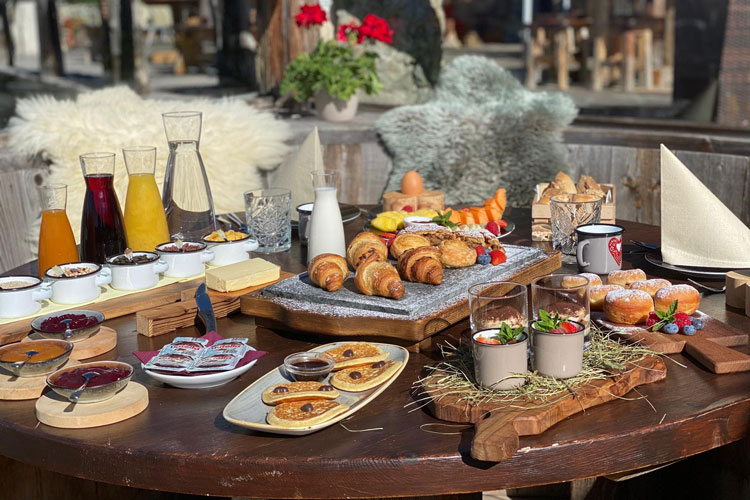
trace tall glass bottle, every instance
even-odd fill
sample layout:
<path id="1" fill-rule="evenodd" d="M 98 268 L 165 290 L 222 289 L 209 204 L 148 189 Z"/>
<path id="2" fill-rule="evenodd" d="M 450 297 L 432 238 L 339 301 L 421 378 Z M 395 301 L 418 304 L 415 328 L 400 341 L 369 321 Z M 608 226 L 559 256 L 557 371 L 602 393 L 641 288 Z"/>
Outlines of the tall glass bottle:
<path id="1" fill-rule="evenodd" d="M 105 263 L 107 257 L 123 253 L 126 247 L 126 243 L 122 212 L 117 196 L 114 190 L 115 153 L 87 153 L 79 157 L 87 187 L 84 202 L 81 225 L 81 259 L 85 262 Z"/>
<path id="2" fill-rule="evenodd" d="M 156 147 L 134 147 L 123 149 L 124 160 L 129 177 L 125 208 L 124 219 L 127 243 L 132 250 L 153 252 L 156 246 L 170 240 L 167 222 L 159 191 L 154 176 L 156 156 Z"/>
<path id="3" fill-rule="evenodd" d="M 39 191 L 42 209 L 41 218 L 42 216 L 38 248 L 38 274 L 42 278 L 46 270 L 53 266 L 73 262 L 77 262 L 79 258 L 75 240 L 66 212 L 67 184 L 51 184 L 38 187 Z"/>
<path id="4" fill-rule="evenodd" d="M 213 201 L 205 169 L 199 150 L 199 142 L 201 130 L 202 112 L 166 112 L 162 116 L 169 147 L 169 155 L 162 195 L 162 201 L 166 214 L 170 235 L 174 238 L 196 241 L 202 236 L 215 230 L 216 226 Z"/>
<path id="5" fill-rule="evenodd" d="M 346 257 L 344 232 L 340 209 L 337 198 L 337 190 L 338 172 L 326 170 L 314 170 L 311 174 L 315 196 L 311 218 L 308 245 L 308 263 L 316 256 L 323 253 L 333 253 Z"/>

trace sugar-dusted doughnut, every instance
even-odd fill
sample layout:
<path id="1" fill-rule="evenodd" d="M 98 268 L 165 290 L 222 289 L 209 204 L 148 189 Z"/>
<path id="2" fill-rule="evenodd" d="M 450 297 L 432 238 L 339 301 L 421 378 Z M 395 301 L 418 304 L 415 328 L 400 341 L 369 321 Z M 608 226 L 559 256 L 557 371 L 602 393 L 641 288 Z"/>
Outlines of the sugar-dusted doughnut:
<path id="1" fill-rule="evenodd" d="M 677 285 L 672 285 L 659 289 L 654 296 L 655 309 L 661 311 L 666 311 L 674 300 L 678 301 L 676 312 L 683 312 L 689 315 L 693 314 L 698 308 L 700 304 L 700 294 L 698 290 L 692 286 L 687 284 L 681 284 Z"/>
<path id="2" fill-rule="evenodd" d="M 625 288 L 629 288 L 633 282 L 648 279 L 644 271 L 636 268 L 636 269 L 614 271 L 610 273 L 607 278 L 607 284 L 619 284 Z"/>
<path id="3" fill-rule="evenodd" d="M 657 278 L 653 278 L 655 279 L 640 280 L 632 283 L 630 287 L 632 289 L 641 290 L 646 292 L 653 297 L 659 289 L 666 287 L 671 285 L 671 282 L 665 279 Z"/>
<path id="4" fill-rule="evenodd" d="M 590 310 L 602 310 L 604 302 L 605 297 L 609 292 L 619 290 L 625 289 L 619 285 L 611 285 L 601 285 L 593 286 L 589 288 L 589 294 Z"/>
<path id="5" fill-rule="evenodd" d="M 649 294 L 641 290 L 622 289 L 609 292 L 605 297 L 603 308 L 605 316 L 608 320 L 615 323 L 632 325 L 646 322 L 649 312 L 654 311 L 654 302 Z"/>
<path id="6" fill-rule="evenodd" d="M 581 273 L 574 275 L 567 275 L 562 278 L 561 284 L 563 288 L 573 288 L 585 284 L 581 277 L 588 279 L 588 285 L 593 286 L 602 285 L 602 281 L 600 277 L 593 273 Z"/>

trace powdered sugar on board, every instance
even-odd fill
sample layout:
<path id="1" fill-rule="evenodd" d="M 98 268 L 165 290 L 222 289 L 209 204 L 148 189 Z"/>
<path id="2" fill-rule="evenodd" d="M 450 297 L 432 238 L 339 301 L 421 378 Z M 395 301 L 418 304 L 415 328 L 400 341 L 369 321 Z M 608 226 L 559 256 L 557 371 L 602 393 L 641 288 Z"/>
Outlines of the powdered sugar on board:
<path id="1" fill-rule="evenodd" d="M 547 258 L 547 254 L 537 248 L 506 245 L 507 262 L 498 266 L 484 265 L 476 265 L 466 268 L 444 270 L 443 284 L 436 286 L 419 283 L 404 282 L 405 290 L 404 297 L 398 301 L 381 297 L 363 295 L 357 291 L 351 276 L 345 282 L 341 289 L 333 293 L 327 292 L 311 284 L 306 272 L 267 287 L 262 291 L 261 296 L 292 310 L 304 311 L 327 316 L 342 317 L 374 317 L 406 320 L 417 319 L 432 315 L 466 298 L 466 291 L 473 284 L 488 281 L 499 281 L 510 278 L 527 267 Z"/>

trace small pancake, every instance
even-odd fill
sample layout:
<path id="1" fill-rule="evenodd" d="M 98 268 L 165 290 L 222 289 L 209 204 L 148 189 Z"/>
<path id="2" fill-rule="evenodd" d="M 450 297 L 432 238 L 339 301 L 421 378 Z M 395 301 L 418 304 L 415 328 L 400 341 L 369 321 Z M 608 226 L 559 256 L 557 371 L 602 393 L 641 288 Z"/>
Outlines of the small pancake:
<path id="1" fill-rule="evenodd" d="M 378 386 L 387 381 L 400 369 L 402 362 L 398 361 L 381 361 L 362 366 L 358 366 L 344 369 L 335 373 L 330 379 L 331 385 L 341 390 L 352 392 L 361 392 Z"/>
<path id="2" fill-rule="evenodd" d="M 270 425 L 274 425 L 286 428 L 297 428 L 306 427 L 321 423 L 331 419 L 345 412 L 349 409 L 349 405 L 344 405 L 336 401 L 324 400 L 308 400 L 283 403 L 274 407 L 272 411 L 268 413 L 267 420 Z"/>
<path id="3" fill-rule="evenodd" d="M 370 364 L 379 361 L 384 360 L 388 357 L 388 353 L 380 348 L 372 344 L 364 342 L 351 342 L 325 351 L 325 353 L 333 357 L 335 362 L 334 371 L 345 368 Z"/>
<path id="4" fill-rule="evenodd" d="M 306 381 L 302 382 L 291 382 L 273 385 L 264 390 L 262 394 L 262 400 L 265 404 L 272 405 L 276 405 L 282 403 L 303 400 L 312 400 L 335 399 L 339 396 L 339 392 L 334 388 L 327 384 L 313 381 Z M 321 390 L 321 387 L 327 387 L 333 390 Z"/>

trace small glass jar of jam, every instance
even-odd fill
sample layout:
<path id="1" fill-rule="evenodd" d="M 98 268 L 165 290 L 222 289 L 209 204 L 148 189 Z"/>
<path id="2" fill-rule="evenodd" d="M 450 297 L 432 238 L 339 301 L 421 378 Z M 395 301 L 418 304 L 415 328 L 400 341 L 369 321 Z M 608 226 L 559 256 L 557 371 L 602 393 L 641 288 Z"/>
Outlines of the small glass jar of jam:
<path id="1" fill-rule="evenodd" d="M 332 370 L 334 366 L 334 359 L 330 355 L 319 352 L 299 352 L 287 356 L 284 361 L 284 367 L 289 376 L 296 381 L 318 381 L 324 379 Z"/>

